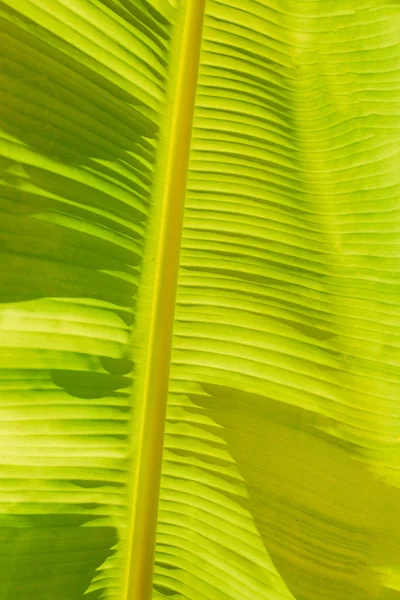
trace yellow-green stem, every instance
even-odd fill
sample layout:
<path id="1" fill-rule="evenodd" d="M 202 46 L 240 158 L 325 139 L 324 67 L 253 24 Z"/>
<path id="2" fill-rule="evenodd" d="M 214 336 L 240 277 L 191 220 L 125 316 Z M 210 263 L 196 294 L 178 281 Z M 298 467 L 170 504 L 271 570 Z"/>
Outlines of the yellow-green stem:
<path id="1" fill-rule="evenodd" d="M 135 427 L 133 444 L 135 465 L 131 496 L 132 505 L 129 546 L 129 560 L 123 600 L 148 600 L 151 596 L 159 495 L 171 349 L 186 185 L 202 32 L 205 0 L 186 0 L 182 8 L 180 27 L 175 28 L 178 38 L 171 56 L 171 88 L 169 92 L 169 107 L 166 117 L 158 164 L 159 174 L 155 189 L 155 208 L 150 228 L 148 249 L 144 269 L 143 291 L 138 309 L 138 320 L 146 324 L 141 343 L 143 347 L 142 357 L 139 361 L 135 396 L 139 409 L 135 411 Z"/>

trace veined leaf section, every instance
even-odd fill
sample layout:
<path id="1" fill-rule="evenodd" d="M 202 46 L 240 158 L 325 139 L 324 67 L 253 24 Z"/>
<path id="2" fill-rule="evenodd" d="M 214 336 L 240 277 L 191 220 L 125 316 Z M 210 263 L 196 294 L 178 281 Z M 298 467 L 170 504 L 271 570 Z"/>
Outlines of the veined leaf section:
<path id="1" fill-rule="evenodd" d="M 133 422 L 132 451 L 136 467 L 132 486 L 131 537 L 124 600 L 147 600 L 151 594 L 158 507 L 170 360 L 179 260 L 192 125 L 202 33 L 205 0 L 188 0 L 181 5 L 176 30 L 176 39 L 172 48 L 169 92 L 159 155 L 154 193 L 154 211 L 150 228 L 138 312 L 138 358 L 137 381 L 135 394 L 137 409 Z"/>
<path id="2" fill-rule="evenodd" d="M 393 3 L 370 0 L 303 1 L 289 0 L 209 0 L 207 4 L 193 133 L 176 312 L 156 560 L 154 597 L 193 600 L 275 600 L 289 597 L 304 600 L 366 600 L 399 598 L 400 514 L 399 388 L 400 384 L 399 239 L 399 95 L 400 11 Z M 262 537 L 264 555 L 254 533 L 254 524 Z M 283 591 L 276 570 L 291 593 Z"/>
<path id="3" fill-rule="evenodd" d="M 132 457 L 127 453 L 133 412 L 131 341 L 136 329 L 136 300 L 147 243 L 147 233 L 152 214 L 155 164 L 159 145 L 160 115 L 164 113 L 174 12 L 168 0 L 0 0 L 1 95 L 0 100 L 0 325 L 0 423 L 0 597 L 5 600 L 16 597 L 121 600 L 129 509 L 125 483 L 131 480 Z"/>

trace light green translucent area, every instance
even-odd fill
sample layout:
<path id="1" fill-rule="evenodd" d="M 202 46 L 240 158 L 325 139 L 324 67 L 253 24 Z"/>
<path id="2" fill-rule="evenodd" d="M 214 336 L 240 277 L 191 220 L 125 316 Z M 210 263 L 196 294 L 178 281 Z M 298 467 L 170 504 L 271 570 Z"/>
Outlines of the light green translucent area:
<path id="1" fill-rule="evenodd" d="M 164 597 L 238 599 L 293 597 L 297 600 L 393 600 L 399 597 L 400 540 L 399 301 L 399 94 L 398 59 L 400 53 L 399 10 L 382 2 L 240 2 L 236 0 L 208 1 L 193 136 L 177 305 L 164 471 L 165 483 L 162 490 L 157 581 Z M 247 540 L 254 524 L 267 554 L 253 541 L 252 561 L 263 568 L 251 570 L 251 581 L 244 576 L 243 557 L 250 558 L 237 540 Z M 209 553 L 200 577 L 193 555 L 206 546 Z M 168 549 L 181 544 L 188 548 L 184 555 Z M 215 508 L 203 509 L 210 492 Z M 277 573 L 288 588 L 278 587 Z M 228 523 L 237 524 L 232 538 Z M 192 426 L 185 434 L 183 422 Z"/>
<path id="2" fill-rule="evenodd" d="M 399 233 L 400 229 L 399 102 L 400 11 L 396 3 L 379 0 L 207 0 L 190 161 L 174 335 L 154 573 L 153 600 L 395 600 L 400 598 L 400 388 Z M 121 592 L 127 556 L 128 486 L 137 457 L 129 455 L 128 439 L 134 423 L 137 333 L 136 306 L 155 198 L 153 183 L 165 166 L 157 154 L 159 140 L 165 140 L 165 118 L 176 10 L 185 0 L 1 0 L 0 5 L 2 84 L 0 119 L 0 600 L 127 600 Z"/>
<path id="3" fill-rule="evenodd" d="M 121 598 L 122 571 L 126 563 L 127 484 L 133 465 L 128 451 L 134 403 L 132 399 L 136 301 L 152 203 L 152 186 L 161 118 L 164 108 L 173 12 L 160 11 L 170 3 L 126 2 L 92 2 L 85 0 L 38 2 L 0 2 L 2 73 L 0 140 L 1 197 L 0 202 L 1 273 L 0 310 L 1 399 L 0 480 L 0 597 L 5 600 L 89 600 Z"/>

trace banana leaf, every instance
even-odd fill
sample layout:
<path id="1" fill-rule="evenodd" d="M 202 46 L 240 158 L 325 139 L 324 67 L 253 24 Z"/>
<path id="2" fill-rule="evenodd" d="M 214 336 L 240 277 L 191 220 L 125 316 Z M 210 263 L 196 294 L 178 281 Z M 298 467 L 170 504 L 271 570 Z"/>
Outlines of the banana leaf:
<path id="1" fill-rule="evenodd" d="M 393 0 L 0 0 L 1 47 L 0 174 L 0 599 L 11 600 L 400 600 L 400 234 L 399 105 L 400 8 Z"/>

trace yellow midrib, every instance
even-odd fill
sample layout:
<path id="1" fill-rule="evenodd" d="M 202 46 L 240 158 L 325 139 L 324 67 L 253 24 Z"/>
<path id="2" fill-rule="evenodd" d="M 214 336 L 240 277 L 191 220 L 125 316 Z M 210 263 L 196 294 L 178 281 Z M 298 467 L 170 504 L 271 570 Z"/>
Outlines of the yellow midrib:
<path id="1" fill-rule="evenodd" d="M 206 0 L 186 0 L 181 8 L 176 33 L 179 37 L 175 42 L 171 56 L 171 83 L 168 96 L 169 101 L 158 164 L 164 167 L 159 175 L 154 195 L 155 208 L 149 233 L 149 246 L 146 253 L 141 297 L 137 315 L 139 323 L 143 323 L 142 358 L 138 361 L 137 380 L 135 387 L 135 398 L 138 405 L 135 417 L 132 445 L 134 452 L 134 475 L 131 484 L 131 504 L 128 567 L 126 574 L 123 600 L 148 600 L 151 595 L 158 506 L 172 339 L 187 176 L 204 13 Z"/>

